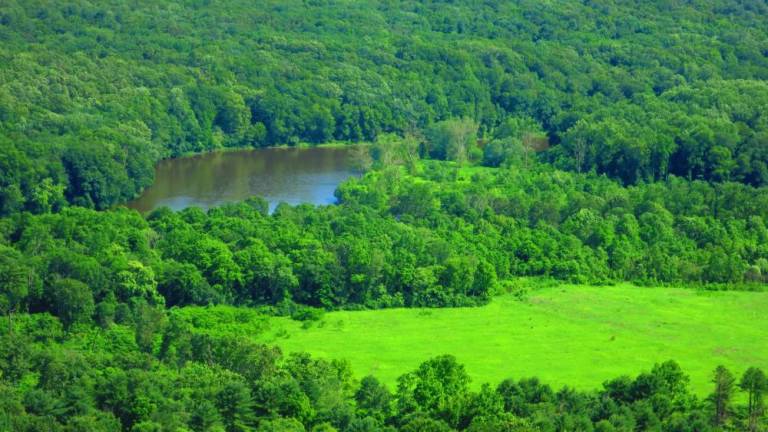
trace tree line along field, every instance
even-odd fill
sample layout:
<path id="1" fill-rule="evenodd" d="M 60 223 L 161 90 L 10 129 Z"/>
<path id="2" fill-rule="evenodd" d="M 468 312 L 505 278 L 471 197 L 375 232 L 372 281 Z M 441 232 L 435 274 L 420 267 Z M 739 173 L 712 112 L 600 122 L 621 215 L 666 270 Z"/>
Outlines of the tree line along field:
<path id="1" fill-rule="evenodd" d="M 0 360 L 0 431 L 38 432 L 448 432 L 739 432 L 765 429 L 768 242 L 768 7 L 763 0 L 649 1 L 240 0 L 0 0 Z M 153 164 L 165 158 L 217 150 L 336 142 L 360 143 L 353 165 L 362 173 L 337 188 L 338 206 L 279 205 L 272 214 L 259 196 L 212 209 L 158 210 L 146 215 L 119 206 L 153 182 Z M 555 281 L 529 293 L 519 289 L 524 280 Z"/>
<path id="2" fill-rule="evenodd" d="M 359 155 L 368 172 L 339 185 L 336 206 L 279 205 L 271 215 L 266 201 L 258 197 L 212 209 L 158 210 L 144 216 L 126 208 L 103 211 L 74 207 L 38 215 L 22 212 L 0 220 L 0 307 L 8 323 L 0 327 L 0 389 L 6 394 L 0 424 L 15 430 L 204 430 L 248 431 L 365 430 L 439 431 L 460 430 L 569 431 L 574 427 L 628 430 L 699 430 L 755 430 L 762 421 L 760 398 L 768 384 L 760 365 L 765 363 L 763 311 L 767 262 L 766 188 L 675 180 L 627 187 L 602 176 L 559 171 L 521 152 L 508 154 L 503 167 L 477 167 L 464 120 L 436 123 L 428 140 L 383 136 Z M 534 292 L 526 302 L 491 300 L 528 277 L 604 285 L 632 281 L 647 286 L 663 284 L 697 288 L 663 291 L 640 287 L 593 288 L 591 300 L 568 297 L 580 288 Z M 465 357 L 479 336 L 498 343 L 506 364 L 525 364 L 524 341 L 542 354 L 517 373 L 536 376 L 471 388 L 469 372 L 490 380 L 502 376 L 501 360 Z M 402 317 L 403 330 L 389 335 L 404 344 L 377 348 L 393 356 L 374 361 L 353 350 L 380 338 L 374 328 L 390 329 L 388 316 Z M 583 347 L 602 352 L 608 373 L 591 376 L 597 369 Z M 269 336 L 271 316 L 301 320 Z M 341 336 L 339 349 L 309 358 L 313 346 L 334 347 L 332 335 Z M 434 351 L 418 353 L 441 337 L 421 338 L 427 328 L 446 338 Z M 526 332 L 518 345 L 493 323 Z M 429 153 L 467 154 L 463 161 L 430 160 Z M 707 356 L 732 366 L 713 375 L 714 364 L 696 362 Z M 350 318 L 314 321 L 326 309 Z M 295 340 L 298 344 L 286 356 L 274 345 Z M 379 373 L 390 383 L 398 375 L 396 390 L 380 385 Z M 571 389 L 548 386 L 542 379 L 566 383 Z M 461 347 L 454 357 L 431 355 Z M 212 333 L 204 328 L 220 320 L 221 328 Z M 676 361 L 692 368 L 693 382 Z M 616 359 L 610 350 L 614 345 L 625 349 Z M 373 317 L 371 322 L 356 322 L 354 317 Z M 707 388 L 707 375 L 719 385 Z M 420 146 L 432 149 L 421 159 Z M 403 369 L 386 369 L 403 361 Z"/>
<path id="3" fill-rule="evenodd" d="M 357 376 L 374 375 L 392 388 L 397 388 L 397 377 L 439 354 L 451 354 L 464 364 L 475 388 L 484 383 L 496 383 L 508 378 L 536 376 L 553 387 L 569 386 L 582 390 L 595 390 L 607 381 L 621 375 L 631 375 L 669 359 L 675 359 L 691 377 L 691 389 L 703 397 L 711 391 L 711 372 L 720 363 L 738 372 L 746 365 L 768 367 L 768 345 L 764 342 L 768 329 L 768 294 L 748 292 L 714 292 L 685 289 L 640 287 L 628 285 L 600 286 L 555 285 L 533 291 L 522 300 L 510 294 L 494 298 L 488 305 L 474 308 L 420 308 L 329 312 L 315 321 L 298 321 L 283 317 L 264 318 L 255 314 L 237 319 L 238 310 L 186 308 L 176 312 L 194 323 L 199 321 L 201 332 L 229 332 L 252 336 L 254 340 L 279 346 L 286 352 L 307 352 L 322 358 L 348 359 Z M 205 315 L 219 315 L 220 319 L 206 320 Z"/>
<path id="4" fill-rule="evenodd" d="M 760 405 L 741 403 L 748 394 L 753 402 L 768 386 L 760 366 L 763 331 L 748 320 L 766 307 L 729 309 L 728 295 L 763 298 L 767 265 L 766 188 L 676 179 L 628 187 L 601 176 L 560 171 L 538 161 L 524 151 L 507 154 L 503 167 L 478 167 L 468 120 L 436 122 L 428 139 L 384 135 L 359 155 L 368 172 L 338 186 L 338 206 L 280 205 L 269 215 L 267 201 L 256 198 L 211 209 L 159 210 L 145 216 L 124 208 L 105 211 L 73 207 L 38 215 L 22 212 L 0 220 L 0 305 L 9 325 L 0 327 L 1 390 L 8 395 L 0 423 L 21 430 L 117 430 L 218 430 L 200 425 L 228 425 L 225 431 L 253 430 L 311 430 L 329 425 L 336 430 L 382 430 L 498 430 L 501 424 L 514 424 L 513 431 L 568 431 L 576 423 L 605 430 L 634 430 L 638 423 L 668 430 L 741 430 L 762 421 Z M 417 339 L 432 318 L 454 313 L 461 318 L 439 322 L 453 325 L 495 309 L 437 309 L 441 307 L 481 306 L 519 282 L 521 277 L 548 277 L 559 281 L 608 285 L 632 280 L 643 285 L 688 285 L 698 289 L 678 292 L 689 294 L 732 289 L 697 315 L 690 306 L 668 311 L 670 319 L 655 322 L 653 308 L 629 321 L 643 335 L 649 322 L 663 324 L 652 332 L 676 358 L 672 359 L 641 342 L 626 347 L 630 356 L 638 355 L 604 387 L 596 389 L 609 373 L 590 383 L 574 376 L 591 370 L 563 368 L 583 391 L 565 390 L 541 382 L 559 367 L 543 357 L 530 361 L 545 377 L 497 382 L 473 391 L 468 373 L 483 361 L 440 356 L 406 357 L 417 350 L 406 345 L 385 348 L 414 366 L 395 371 L 369 361 L 356 371 L 347 360 L 309 357 L 306 352 L 283 355 L 277 347 L 243 335 L 258 335 L 269 326 L 271 314 L 309 322 L 325 310 L 434 307 L 381 312 L 413 317 L 414 326 L 391 336 L 428 346 L 433 341 Z M 604 327 L 629 312 L 610 306 L 589 311 L 604 319 L 580 324 L 578 309 L 507 316 L 507 324 L 534 332 L 543 352 L 557 342 L 563 330 L 577 330 L 603 350 L 626 343 L 623 333 Z M 693 383 L 675 361 L 719 354 L 734 372 L 719 369 L 718 399 L 697 398 L 691 389 L 706 394 L 708 365 L 691 362 L 697 381 Z M 615 305 L 631 304 L 634 295 L 652 305 L 663 305 L 664 291 L 625 288 Z M 694 350 L 715 330 L 734 344 L 713 344 L 705 354 Z M 376 378 L 354 379 L 370 371 L 398 378 L 397 388 L 386 389 Z M 490 317 L 463 331 L 468 342 L 494 324 Z M 196 329 L 220 317 L 230 315 L 217 334 Z M 236 305 L 201 308 L 190 322 L 178 313 L 189 306 Z M 429 159 L 442 152 L 467 157 L 459 162 Z M 756 354 L 728 362 L 732 347 Z M 544 307 L 533 297 L 525 308 L 514 302 L 509 310 Z M 570 291 L 554 290 L 545 298 L 556 303 Z M 574 349 L 574 365 L 593 366 Z M 681 338 L 667 322 L 690 331 Z M 332 355 L 359 360 L 340 349 Z M 699 323 L 697 316 L 726 318 Z M 352 332 L 370 342 L 377 335 Z M 334 322 L 326 322 L 318 332 L 331 331 Z M 604 362 L 619 365 L 621 360 L 606 356 Z M 311 338 L 298 349 L 313 349 Z"/>

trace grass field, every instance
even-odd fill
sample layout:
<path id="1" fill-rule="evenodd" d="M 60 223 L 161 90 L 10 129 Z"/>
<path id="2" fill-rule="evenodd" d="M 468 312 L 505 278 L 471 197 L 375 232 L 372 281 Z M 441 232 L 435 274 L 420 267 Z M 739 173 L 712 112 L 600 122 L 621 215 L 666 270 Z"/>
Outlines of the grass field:
<path id="1" fill-rule="evenodd" d="M 713 292 L 667 288 L 561 286 L 537 290 L 522 302 L 511 296 L 498 297 L 490 304 L 481 308 L 409 309 L 327 313 L 322 321 L 304 329 L 301 323 L 285 318 L 270 318 L 260 324 L 261 332 L 255 337 L 258 341 L 279 345 L 285 352 L 306 351 L 320 357 L 349 359 L 358 378 L 372 373 L 394 388 L 398 376 L 413 369 L 421 362 L 433 356 L 446 353 L 453 354 L 464 364 L 476 387 L 485 382 L 495 384 L 508 377 L 536 376 L 556 387 L 567 385 L 581 389 L 597 388 L 606 380 L 624 374 L 634 375 L 670 358 L 678 361 L 691 378 L 691 389 L 702 395 L 710 391 L 710 374 L 716 365 L 724 364 L 740 375 L 747 366 L 768 367 L 768 293 L 732 292 Z"/>

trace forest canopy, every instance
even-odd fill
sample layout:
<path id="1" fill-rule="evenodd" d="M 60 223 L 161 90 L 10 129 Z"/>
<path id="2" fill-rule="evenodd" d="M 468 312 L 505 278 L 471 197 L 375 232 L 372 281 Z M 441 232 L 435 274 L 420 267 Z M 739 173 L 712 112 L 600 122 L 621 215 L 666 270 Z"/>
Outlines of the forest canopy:
<path id="1" fill-rule="evenodd" d="M 522 285 L 570 282 L 599 285 L 615 283 L 765 291 L 768 267 L 768 6 L 763 0 L 556 1 L 360 0 L 4 0 L 0 2 L 0 315 L 0 430 L 73 432 L 420 431 L 520 432 L 757 431 L 763 429 L 768 379 L 760 368 L 745 364 L 737 376 L 721 365 L 713 370 L 711 396 L 692 395 L 687 376 L 677 363 L 663 359 L 635 377 L 621 376 L 591 390 L 555 389 L 535 378 L 516 377 L 472 389 L 465 368 L 451 355 L 435 356 L 401 377 L 391 390 L 373 377 L 355 378 L 347 362 L 279 352 L 229 331 L 215 331 L 209 305 L 233 305 L 234 321 L 252 323 L 280 314 L 313 325 L 330 309 L 477 306 L 502 293 L 524 302 Z M 145 215 L 121 206 L 153 182 L 155 164 L 163 159 L 229 148 L 331 144 L 355 144 L 355 175 L 336 189 L 337 206 L 278 205 L 273 213 L 260 197 L 209 209 L 157 210 Z M 193 304 L 199 316 L 178 313 Z"/>
<path id="2" fill-rule="evenodd" d="M 480 140 L 495 140 L 509 118 L 530 118 L 552 146 L 540 157 L 568 170 L 605 173 L 627 184 L 667 179 L 670 175 L 712 181 L 736 181 L 760 187 L 768 182 L 768 31 L 764 21 L 768 8 L 763 1 L 564 2 L 322 1 L 132 1 L 76 1 L 8 0 L 0 6 L 0 215 L 22 210 L 42 212 L 72 204 L 102 209 L 127 200 L 152 182 L 152 165 L 159 159 L 224 147 L 373 140 L 384 132 L 406 133 L 425 129 L 442 120 L 467 117 L 479 125 Z"/>

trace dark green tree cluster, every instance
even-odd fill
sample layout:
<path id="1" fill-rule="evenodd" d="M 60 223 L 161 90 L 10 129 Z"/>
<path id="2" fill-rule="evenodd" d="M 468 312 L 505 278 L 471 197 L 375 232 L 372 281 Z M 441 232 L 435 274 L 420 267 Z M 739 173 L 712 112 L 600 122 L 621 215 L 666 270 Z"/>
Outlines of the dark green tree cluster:
<path id="1" fill-rule="evenodd" d="M 671 178 L 667 181 L 628 187 L 605 177 L 560 171 L 541 163 L 519 161 L 502 169 L 418 159 L 419 140 L 384 139 L 378 141 L 371 152 L 391 165 L 344 182 L 337 191 L 340 205 L 320 207 L 279 205 L 272 215 L 267 213 L 267 203 L 259 197 L 207 211 L 191 208 L 176 213 L 162 208 L 144 218 L 128 208 L 104 212 L 73 207 L 40 216 L 23 213 L 0 220 L 1 310 L 10 320 L 19 311 L 54 313 L 67 326 L 93 319 L 105 323 L 141 306 L 173 306 L 218 304 L 269 306 L 281 313 L 305 314 L 304 306 L 329 309 L 410 306 L 465 306 L 483 303 L 522 276 L 548 278 L 583 283 L 630 281 L 643 284 L 680 284 L 727 289 L 763 289 L 768 278 L 768 190 L 731 182 L 714 184 Z"/>
<path id="2" fill-rule="evenodd" d="M 623 377 L 606 382 L 600 391 L 578 391 L 565 387 L 557 391 L 535 378 L 502 381 L 495 388 L 485 384 L 475 391 L 463 366 L 450 356 L 440 356 L 424 362 L 415 370 L 400 377 L 394 393 L 371 375 L 356 381 L 347 363 L 313 358 L 305 354 L 282 355 L 278 349 L 259 345 L 231 331 L 213 331 L 209 317 L 190 317 L 145 306 L 124 316 L 122 323 L 93 327 L 81 323 L 69 325 L 47 314 L 19 315 L 13 339 L 4 326 L 0 328 L 0 429 L 12 431 L 80 432 L 143 431 L 289 432 L 460 431 L 478 432 L 663 431 L 687 432 L 758 431 L 765 426 L 765 403 L 768 381 L 761 369 L 748 368 L 738 380 L 721 365 L 713 375 L 713 393 L 703 400 L 688 391 L 688 378 L 672 360 L 658 365 L 634 378 Z M 237 320 L 254 320 L 254 313 L 244 313 Z M 63 282 L 67 290 L 77 291 L 72 282 Z"/>
<path id="3" fill-rule="evenodd" d="M 468 131 L 467 124 L 478 124 L 481 139 L 490 140 L 509 118 L 533 118 L 552 147 L 548 159 L 567 169 L 605 173 L 629 183 L 666 178 L 668 174 L 713 181 L 732 180 L 760 186 L 768 182 L 767 124 L 768 33 L 766 4 L 758 0 L 674 1 L 497 2 L 268 0 L 255 5 L 247 0 L 209 1 L 92 1 L 6 0 L 0 8 L 0 216 L 20 210 L 44 212 L 72 204 L 104 209 L 134 196 L 153 181 L 152 166 L 158 159 L 223 147 L 372 140 L 384 132 L 406 133 L 426 129 L 431 136 Z M 452 140 L 447 148 L 430 149 L 433 155 L 457 156 L 472 136 L 464 132 L 463 140 Z M 432 125 L 450 118 L 466 118 L 465 124 Z M 492 146 L 504 154 L 512 142 Z"/>
<path id="4" fill-rule="evenodd" d="M 509 169 L 486 169 L 425 161 L 409 172 L 404 168 L 381 169 L 342 184 L 337 193 L 344 207 L 353 209 L 372 208 L 378 214 L 421 229 L 427 229 L 450 242 L 457 242 L 473 254 L 492 264 L 498 281 L 514 276 L 546 276 L 564 280 L 595 283 L 626 280 L 642 283 L 726 284 L 759 287 L 765 282 L 768 232 L 765 225 L 768 206 L 768 191 L 730 182 L 714 184 L 671 177 L 668 181 L 627 187 L 601 176 L 573 174 L 552 169 L 546 165 L 518 162 Z"/>

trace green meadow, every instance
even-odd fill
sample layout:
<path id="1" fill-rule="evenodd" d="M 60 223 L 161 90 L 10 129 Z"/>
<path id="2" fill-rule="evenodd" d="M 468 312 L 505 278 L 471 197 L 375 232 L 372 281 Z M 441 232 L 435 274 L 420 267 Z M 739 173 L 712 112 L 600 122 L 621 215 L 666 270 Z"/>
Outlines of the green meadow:
<path id="1" fill-rule="evenodd" d="M 265 343 L 278 345 L 286 352 L 306 351 L 316 356 L 349 360 L 357 377 L 373 374 L 393 388 L 399 375 L 413 369 L 422 361 L 440 354 L 452 354 L 465 365 L 476 387 L 485 382 L 495 384 L 506 378 L 535 376 L 556 387 L 567 385 L 581 389 L 598 388 L 604 381 L 624 374 L 635 375 L 659 362 L 674 358 L 691 377 L 691 389 L 702 395 L 710 391 L 710 373 L 720 363 L 740 374 L 749 365 L 768 368 L 768 293 L 740 292 L 720 292 L 671 288 L 645 288 L 626 285 L 614 287 L 563 286 L 539 289 L 522 300 L 509 295 L 498 297 L 486 306 L 474 308 L 424 309 L 396 309 L 368 311 L 344 311 L 327 313 L 319 322 L 304 323 L 281 317 L 266 318 L 238 309 L 217 307 L 218 312 L 196 323 L 213 331 L 241 332 Z M 187 308 L 180 313 L 196 316 L 198 308 Z"/>

